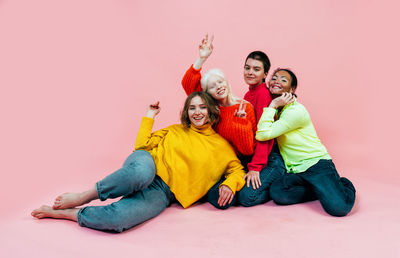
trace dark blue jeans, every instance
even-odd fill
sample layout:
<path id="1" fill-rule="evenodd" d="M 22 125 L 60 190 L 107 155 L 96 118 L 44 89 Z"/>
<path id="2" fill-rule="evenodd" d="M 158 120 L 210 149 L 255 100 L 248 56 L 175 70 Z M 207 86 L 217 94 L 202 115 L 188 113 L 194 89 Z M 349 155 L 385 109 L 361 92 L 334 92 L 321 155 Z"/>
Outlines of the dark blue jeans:
<path id="1" fill-rule="evenodd" d="M 276 144 L 275 144 L 268 158 L 268 162 L 266 166 L 260 171 L 260 176 L 261 186 L 257 189 L 253 189 L 251 184 L 247 188 L 247 184 L 239 191 L 238 196 L 238 204 L 248 207 L 264 203 L 270 200 L 269 191 L 271 185 L 275 180 L 283 175 L 286 171 L 285 165 L 278 148 Z"/>
<path id="2" fill-rule="evenodd" d="M 137 150 L 128 157 L 121 168 L 116 171 L 97 183 L 96 188 L 100 200 L 105 200 L 111 198 L 123 197 L 119 200 L 109 205 L 101 206 L 88 206 L 80 209 L 77 216 L 79 225 L 99 230 L 121 232 L 152 218 L 158 215 L 165 209 L 175 200 L 174 195 L 160 177 L 156 175 L 156 168 L 152 156 L 147 151 Z"/>
<path id="3" fill-rule="evenodd" d="M 207 201 L 211 203 L 215 207 L 221 209 L 226 209 L 233 205 L 242 205 L 248 207 L 267 202 L 270 198 L 269 197 L 269 188 L 271 184 L 274 180 L 278 178 L 285 173 L 286 169 L 282 158 L 280 154 L 278 146 L 275 144 L 272 149 L 271 153 L 269 154 L 268 161 L 267 165 L 260 171 L 260 179 L 262 184 L 260 188 L 254 190 L 252 186 L 248 187 L 245 185 L 235 196 L 231 204 L 226 204 L 225 206 L 221 206 L 218 204 L 219 192 L 219 186 L 225 179 L 224 177 L 208 191 L 207 196 Z M 246 168 L 252 157 L 247 156 L 240 158 L 242 165 Z"/>
<path id="4" fill-rule="evenodd" d="M 339 176 L 332 160 L 323 159 L 304 172 L 300 173 L 286 173 L 271 184 L 270 195 L 275 204 L 286 205 L 301 203 L 313 200 L 319 200 L 324 210 L 329 214 L 335 216 L 346 216 L 351 210 L 355 201 L 355 193 L 356 191 L 351 181 L 346 178 Z"/>

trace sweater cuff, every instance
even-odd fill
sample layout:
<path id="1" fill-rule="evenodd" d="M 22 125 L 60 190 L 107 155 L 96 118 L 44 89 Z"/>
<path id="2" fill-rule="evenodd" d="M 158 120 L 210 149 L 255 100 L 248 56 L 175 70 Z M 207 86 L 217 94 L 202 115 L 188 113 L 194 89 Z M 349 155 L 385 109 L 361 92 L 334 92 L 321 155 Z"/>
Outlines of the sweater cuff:
<path id="1" fill-rule="evenodd" d="M 202 69 L 202 67 L 198 68 L 200 69 L 196 69 L 193 67 L 193 63 L 190 68 L 191 72 L 195 73 L 199 73 Z"/>
<path id="2" fill-rule="evenodd" d="M 222 182 L 220 186 L 221 188 L 221 185 L 225 185 L 229 187 L 232 191 L 234 194 L 238 191 L 240 191 L 245 184 L 244 178 L 239 181 L 230 179 L 232 178 L 227 178 L 226 180 Z"/>

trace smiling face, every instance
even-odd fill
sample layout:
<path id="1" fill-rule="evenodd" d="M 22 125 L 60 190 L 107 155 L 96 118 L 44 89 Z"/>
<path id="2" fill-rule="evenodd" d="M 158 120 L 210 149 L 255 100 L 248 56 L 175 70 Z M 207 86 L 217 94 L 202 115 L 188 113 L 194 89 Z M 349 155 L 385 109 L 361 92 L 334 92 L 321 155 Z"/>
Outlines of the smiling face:
<path id="1" fill-rule="evenodd" d="M 213 74 L 208 78 L 207 83 L 207 93 L 209 93 L 212 97 L 218 101 L 224 100 L 228 97 L 229 91 L 228 85 L 227 81 L 223 78 L 215 74 Z"/>
<path id="2" fill-rule="evenodd" d="M 255 59 L 249 58 L 246 61 L 244 68 L 244 79 L 246 83 L 250 86 L 257 86 L 263 83 L 265 81 L 262 81 L 266 78 L 266 74 L 264 71 L 263 63 L 260 61 Z"/>
<path id="3" fill-rule="evenodd" d="M 280 95 L 285 92 L 290 93 L 294 93 L 294 92 L 291 85 L 292 83 L 292 78 L 289 73 L 283 70 L 278 70 L 273 76 L 270 80 L 269 83 L 269 89 L 272 95 Z"/>
<path id="4" fill-rule="evenodd" d="M 208 111 L 207 106 L 204 102 L 203 100 L 200 96 L 196 96 L 191 99 L 188 110 L 188 116 L 192 125 L 199 127 L 207 123 L 208 121 Z"/>

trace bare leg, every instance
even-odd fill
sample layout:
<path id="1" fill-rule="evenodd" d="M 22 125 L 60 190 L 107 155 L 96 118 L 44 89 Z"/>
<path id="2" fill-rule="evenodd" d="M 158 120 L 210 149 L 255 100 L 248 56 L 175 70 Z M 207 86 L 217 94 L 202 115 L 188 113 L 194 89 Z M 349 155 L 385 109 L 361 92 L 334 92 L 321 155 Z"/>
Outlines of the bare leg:
<path id="1" fill-rule="evenodd" d="M 78 193 L 65 193 L 57 197 L 55 200 L 52 208 L 55 209 L 64 209 L 73 208 L 88 203 L 93 200 L 98 199 L 98 194 L 96 189 L 94 188 L 84 192 Z"/>
<path id="2" fill-rule="evenodd" d="M 66 219 L 68 220 L 77 221 L 77 214 L 79 210 L 78 208 L 58 210 L 53 209 L 52 207 L 43 205 L 39 208 L 32 211 L 31 215 L 36 218 L 40 219 L 45 218 Z"/>

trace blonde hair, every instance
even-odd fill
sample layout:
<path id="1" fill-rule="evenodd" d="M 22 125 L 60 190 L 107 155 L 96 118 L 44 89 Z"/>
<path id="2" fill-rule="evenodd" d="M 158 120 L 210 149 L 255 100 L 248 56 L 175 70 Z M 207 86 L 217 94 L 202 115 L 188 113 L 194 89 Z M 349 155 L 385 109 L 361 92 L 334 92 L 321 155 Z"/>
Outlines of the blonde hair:
<path id="1" fill-rule="evenodd" d="M 215 68 L 209 70 L 202 76 L 201 81 L 201 85 L 204 92 L 207 92 L 208 86 L 207 84 L 210 77 L 214 75 L 221 77 L 222 79 L 226 81 L 228 90 L 228 95 L 227 97 L 230 103 L 235 104 L 237 104 L 241 99 L 236 96 L 233 94 L 229 83 L 226 78 L 224 74 L 220 69 Z"/>

